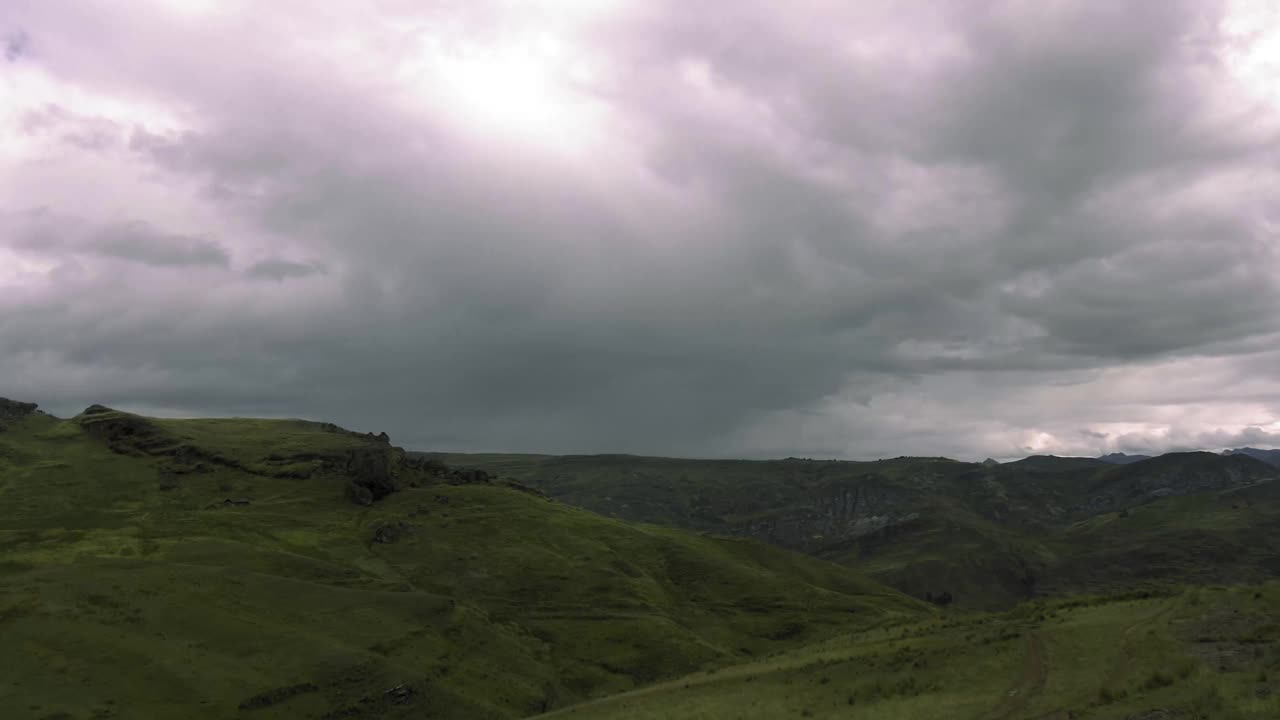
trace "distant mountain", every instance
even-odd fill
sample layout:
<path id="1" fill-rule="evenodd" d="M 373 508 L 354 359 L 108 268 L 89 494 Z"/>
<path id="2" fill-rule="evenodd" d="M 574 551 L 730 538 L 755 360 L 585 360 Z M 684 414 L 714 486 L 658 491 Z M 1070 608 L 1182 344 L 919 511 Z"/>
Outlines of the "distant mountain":
<path id="1" fill-rule="evenodd" d="M 532 485 L 559 501 L 622 519 L 688 528 L 718 535 L 746 536 L 856 568 L 919 599 L 948 592 L 959 606 L 996 609 L 1033 597 L 1129 589 L 1135 582 L 1237 582 L 1269 577 L 1280 571 L 1280 471 L 1255 457 L 1179 452 L 1120 465 L 1094 458 L 1038 456 L 993 465 L 934 458 L 897 458 L 872 462 L 796 460 L 766 461 L 692 460 L 612 455 L 548 457 L 437 455 L 448 464 L 493 469 Z"/>
<path id="2" fill-rule="evenodd" d="M 1100 459 L 1096 458 L 1049 455 L 1033 455 L 1022 459 L 1003 464 L 1007 466 L 1026 470 L 1057 471 L 1086 468 L 1097 468 L 1102 466 Z"/>
<path id="3" fill-rule="evenodd" d="M 1110 464 L 1124 465 L 1150 459 L 1154 456 L 1138 454 L 1129 454 L 1116 452 L 1101 456 L 1097 459 Z"/>
<path id="4" fill-rule="evenodd" d="M 1275 449 L 1267 450 L 1248 447 L 1224 451 L 1223 455 L 1246 455 L 1262 461 L 1274 466 L 1280 467 L 1280 449 Z"/>

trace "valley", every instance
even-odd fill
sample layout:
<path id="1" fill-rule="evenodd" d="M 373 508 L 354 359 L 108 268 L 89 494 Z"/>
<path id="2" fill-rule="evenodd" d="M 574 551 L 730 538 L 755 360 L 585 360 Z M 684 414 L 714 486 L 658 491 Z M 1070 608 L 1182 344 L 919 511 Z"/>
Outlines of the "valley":
<path id="1" fill-rule="evenodd" d="M 1195 452 L 1169 454 L 1121 466 L 1093 459 L 1038 456 L 1003 464 L 964 463 L 944 458 L 901 458 L 870 462 L 793 459 L 773 461 L 688 460 L 623 456 L 570 456 L 430 455 L 446 462 L 484 468 L 519 479 L 557 499 L 613 517 L 755 539 L 850 566 L 920 599 L 944 595 L 970 609 L 1001 610 L 1027 600 L 1081 593 L 1105 593 L 1188 583 L 1260 582 L 1280 574 L 1280 469 L 1252 457 Z"/>
<path id="2" fill-rule="evenodd" d="M 385 436 L 302 420 L 148 418 L 95 405 L 67 420 L 4 400 L 0 412 L 0 666 L 0 702 L 8 717 L 50 720 L 117 718 L 718 718 L 1273 718 L 1280 707 L 1280 605 L 1275 468 L 1250 457 L 1187 453 L 1120 465 L 1060 457 L 984 466 L 938 458 L 901 458 L 873 463 L 704 461 L 628 457 L 466 456 L 406 452 Z"/>

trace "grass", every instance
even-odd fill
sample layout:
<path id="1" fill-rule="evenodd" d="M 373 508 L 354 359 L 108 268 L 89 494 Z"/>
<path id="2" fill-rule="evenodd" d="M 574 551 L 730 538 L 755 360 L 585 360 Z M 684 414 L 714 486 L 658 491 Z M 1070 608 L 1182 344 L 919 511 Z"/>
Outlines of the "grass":
<path id="1" fill-rule="evenodd" d="M 1265 628 L 1280 611 L 1280 584 L 1189 592 L 1170 596 L 1086 598 L 1060 603 L 1032 603 L 1003 614 L 973 614 L 896 628 L 853 633 L 772 658 L 710 673 L 699 673 L 638 691 L 558 710 L 542 717 L 581 720 L 638 720 L 748 718 L 992 719 L 997 718 L 1275 718 L 1280 711 L 1280 683 L 1273 678 L 1280 660 L 1280 647 Z M 1260 632 L 1269 639 L 1259 643 L 1242 643 L 1241 637 L 1256 638 Z M 1195 639 L 1205 634 L 1223 636 L 1220 640 Z"/>
<path id="2" fill-rule="evenodd" d="M 0 432 L 0 705 L 4 718 L 560 718 L 646 720 L 673 718 L 965 718 L 976 720 L 1091 718 L 1280 718 L 1280 584 L 1276 584 L 1276 484 L 1264 482 L 1206 490 L 1037 527 L 1035 503 L 1070 501 L 1069 479 L 1089 479 L 1088 492 L 1156 477 L 1078 463 L 1055 476 L 1052 458 L 1015 470 L 1026 486 L 943 459 L 905 459 L 877 464 L 759 463 L 489 456 L 481 463 L 527 479 L 554 470 L 581 493 L 608 479 L 615 511 L 635 502 L 667 523 L 765 522 L 804 515 L 815 492 L 828 499 L 857 487 L 861 507 L 908 508 L 916 517 L 852 543 L 825 541 L 812 547 L 856 569 L 757 542 L 614 518 L 497 484 L 446 482 L 379 438 L 297 420 L 153 420 L 102 409 L 68 421 L 34 414 Z M 998 613 L 931 606 L 868 579 L 857 567 L 912 588 L 945 587 L 1001 605 L 1021 589 L 1051 594 Z M 345 499 L 351 474 L 383 469 L 401 489 L 368 507 Z M 576 464 L 592 468 L 587 476 L 567 473 Z M 739 499 L 716 499 L 737 486 Z"/>
<path id="3" fill-rule="evenodd" d="M 939 458 L 901 458 L 871 462 L 799 460 L 754 461 L 694 460 L 624 456 L 564 456 L 440 455 L 447 461 L 492 468 L 524 480 L 563 501 L 615 517 L 753 538 L 848 565 L 918 598 L 946 593 L 965 609 L 1000 610 L 1037 597 L 1120 591 L 1140 585 L 1259 582 L 1280 573 L 1280 470 L 1252 458 L 1195 453 L 1175 453 L 1120 467 L 1085 458 L 1038 457 L 991 467 Z"/>
<path id="4" fill-rule="evenodd" d="M 36 414 L 0 433 L 0 633 L 0 705 L 6 718 L 214 718 L 373 717 L 515 718 L 691 672 L 761 657 L 839 632 L 928 617 L 937 611 L 844 568 L 743 539 L 714 538 L 674 529 L 625 523 L 493 484 L 449 485 L 392 462 L 402 489 L 368 508 L 348 502 L 340 459 L 350 452 L 397 452 L 373 438 L 300 421 L 157 421 L 100 413 L 68 421 Z M 394 528 L 394 543 L 374 542 L 378 528 Z M 251 500 L 247 506 L 223 506 L 228 496 Z M 112 422 L 138 427 L 125 437 Z"/>

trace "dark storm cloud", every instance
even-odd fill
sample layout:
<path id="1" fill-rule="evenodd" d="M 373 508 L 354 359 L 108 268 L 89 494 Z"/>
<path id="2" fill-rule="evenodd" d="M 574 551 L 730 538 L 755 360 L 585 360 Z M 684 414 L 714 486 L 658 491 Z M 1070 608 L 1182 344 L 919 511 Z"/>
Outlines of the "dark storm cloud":
<path id="1" fill-rule="evenodd" d="M 246 276 L 253 279 L 282 281 L 292 278 L 302 278 L 325 272 L 324 266 L 315 264 L 294 262 L 280 258 L 270 258 L 258 262 L 248 267 L 245 271 Z"/>
<path id="2" fill-rule="evenodd" d="M 85 220 L 74 232 L 47 222 L 10 239 L 9 248 L 56 264 L 21 271 L 23 313 L 0 313 L 0 368 L 46 405 L 127 402 L 158 412 L 303 414 L 391 432 L 403 444 L 464 449 L 850 455 L 915 453 L 1006 456 L 1022 447 L 1098 450 L 1239 438 L 1280 418 L 1274 382 L 1239 397 L 1222 389 L 1271 372 L 1258 359 L 1280 332 L 1276 247 L 1276 111 L 1230 89 L 1218 5 L 1190 1 L 1153 4 L 1019 3 L 811 6 L 635 4 L 583 23 L 570 42 L 602 69 L 571 87 L 575 103 L 591 108 L 585 131 L 558 120 L 531 140 L 496 122 L 534 112 L 539 97 L 458 119 L 473 92 L 485 103 L 538 85 L 538 79 L 481 73 L 452 100 L 437 82 L 397 76 L 431 21 L 403 21 L 404 33 L 314 17 L 303 5 L 260 12 L 251 32 L 231 14 L 143 19 L 99 5 L 52 2 L 32 10 L 49 73 L 90 90 L 136 100 L 138 109 L 81 111 L 105 137 L 96 163 L 116 162 L 136 199 L 86 210 L 62 183 L 108 170 L 93 163 L 54 176 L 35 164 L 24 201 L 67 215 L 140 220 Z M 525 19 L 478 4 L 456 21 L 465 43 L 499 43 Z M 95 256 L 173 272 L 146 280 L 91 272 Z M 334 41 L 297 51 L 273 41 L 283 31 Z M 184 274 L 230 267 L 232 257 L 265 257 L 239 273 Z M 1217 379 L 1175 398 L 1171 385 L 1209 375 Z M 94 135 L 41 115 L 63 137 Z M 1177 439 L 1150 430 L 1185 423 Z M 1215 402 L 1222 418 L 1193 410 Z"/>
<path id="3" fill-rule="evenodd" d="M 4 57 L 7 62 L 17 62 L 27 51 L 30 43 L 30 39 L 26 32 L 19 29 L 5 34 L 2 41 L 4 49 Z"/>
<path id="4" fill-rule="evenodd" d="M 103 255 L 159 267 L 208 266 L 227 267 L 230 259 L 227 250 L 219 244 L 208 239 L 161 232 L 141 220 L 107 226 L 98 231 L 91 242 L 93 250 Z"/>
<path id="5" fill-rule="evenodd" d="M 112 223 L 92 228 L 82 219 L 53 213 L 46 208 L 0 216 L 0 230 L 6 231 L 10 247 L 20 251 L 54 257 L 73 255 L 92 255 L 120 260 L 158 268 L 175 268 L 201 266 L 227 267 L 230 260 L 226 247 L 210 239 L 162 231 L 145 221 L 137 220 Z"/>

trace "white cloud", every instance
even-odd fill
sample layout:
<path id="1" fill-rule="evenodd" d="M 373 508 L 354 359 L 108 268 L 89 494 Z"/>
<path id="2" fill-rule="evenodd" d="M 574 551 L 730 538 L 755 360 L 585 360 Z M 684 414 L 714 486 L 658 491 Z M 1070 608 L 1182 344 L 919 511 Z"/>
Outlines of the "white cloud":
<path id="1" fill-rule="evenodd" d="M 1189 0 L 1148 6 L 898 3 L 700 6 L 662 2 L 218 3 L 170 0 L 123 10 L 118 3 L 51 0 L 25 5 L 0 36 L 26 38 L 0 69 L 0 211 L 8 220 L 40 211 L 64 220 L 43 245 L 0 233 L 0 394 L 28 396 L 65 412 L 101 400 L 172 412 L 308 415 L 385 429 L 409 445 L 478 449 L 868 457 L 909 453 L 971 457 L 1175 447 L 1271 437 L 1280 415 L 1272 351 L 1280 331 L 1278 108 L 1270 99 L 1274 37 L 1264 5 L 1219 7 Z"/>

